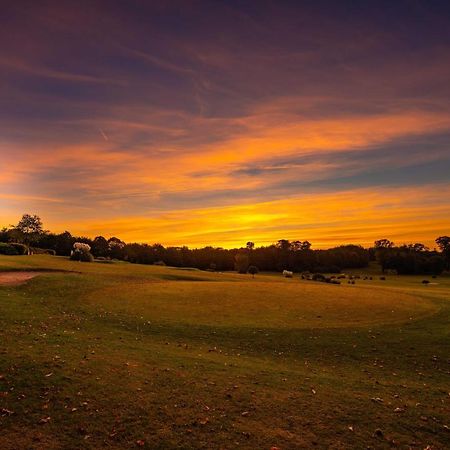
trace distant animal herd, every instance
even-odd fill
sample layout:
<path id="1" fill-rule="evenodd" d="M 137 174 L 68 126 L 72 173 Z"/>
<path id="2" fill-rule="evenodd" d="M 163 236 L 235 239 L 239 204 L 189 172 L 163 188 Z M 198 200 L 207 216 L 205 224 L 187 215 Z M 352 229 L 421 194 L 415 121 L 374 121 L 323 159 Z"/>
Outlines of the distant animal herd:
<path id="1" fill-rule="evenodd" d="M 377 278 L 382 281 L 386 281 L 386 277 L 384 276 L 375 277 L 367 275 L 362 276 L 358 275 L 343 274 L 327 276 L 321 273 L 312 273 L 307 271 L 300 274 L 300 278 L 303 280 L 307 280 L 327 283 L 332 284 L 339 285 L 345 281 L 343 280 L 347 280 L 347 284 L 356 284 L 356 280 L 372 281 Z M 282 275 L 286 278 L 294 278 L 294 271 L 283 270 Z M 431 284 L 429 280 L 425 279 L 420 282 L 424 285 Z M 434 274 L 432 278 L 437 278 Z"/>
<path id="2" fill-rule="evenodd" d="M 353 275 L 343 274 L 327 276 L 321 273 L 302 272 L 299 277 L 303 280 L 308 280 L 321 282 L 333 284 L 341 284 L 342 280 L 347 280 L 347 284 L 355 284 L 355 280 L 361 279 L 364 280 L 373 280 L 373 276 L 367 276 Z M 283 270 L 282 275 L 286 278 L 293 278 L 295 274 L 291 271 Z M 379 279 L 385 281 L 387 277 L 383 276 L 380 276 Z"/>

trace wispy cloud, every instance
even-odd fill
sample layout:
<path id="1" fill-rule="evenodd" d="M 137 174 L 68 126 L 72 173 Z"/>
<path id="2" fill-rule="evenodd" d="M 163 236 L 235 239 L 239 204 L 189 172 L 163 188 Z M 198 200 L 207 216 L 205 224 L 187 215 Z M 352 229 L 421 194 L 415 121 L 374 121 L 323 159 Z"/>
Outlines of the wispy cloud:
<path id="1" fill-rule="evenodd" d="M 65 81 L 85 83 L 104 84 L 108 84 L 127 85 L 126 81 L 111 78 L 94 76 L 90 75 L 66 72 L 57 70 L 39 65 L 33 65 L 15 58 L 0 58 L 0 65 L 7 69 L 19 72 L 24 72 L 30 75 Z"/>
<path id="2" fill-rule="evenodd" d="M 428 241 L 433 233 L 449 228 L 446 170 L 450 168 L 449 136 L 450 130 L 450 63 L 450 35 L 447 22 L 426 7 L 419 10 L 423 21 L 416 21 L 414 6 L 402 12 L 408 31 L 399 28 L 382 8 L 374 8 L 366 17 L 353 10 L 347 15 L 331 4 L 326 8 L 267 3 L 258 7 L 205 2 L 199 8 L 180 8 L 175 4 L 141 3 L 132 7 L 112 1 L 107 10 L 96 0 L 82 9 L 50 0 L 43 5 L 32 4 L 25 10 L 10 2 L 0 20 L 0 128 L 0 217 L 8 222 L 25 210 L 38 211 L 53 227 L 92 235 L 109 230 L 130 240 L 159 240 L 165 243 L 237 245 L 245 236 L 266 244 L 276 237 L 309 237 L 319 245 L 348 240 L 364 243 L 392 229 L 394 239 L 407 239 L 414 232 Z"/>

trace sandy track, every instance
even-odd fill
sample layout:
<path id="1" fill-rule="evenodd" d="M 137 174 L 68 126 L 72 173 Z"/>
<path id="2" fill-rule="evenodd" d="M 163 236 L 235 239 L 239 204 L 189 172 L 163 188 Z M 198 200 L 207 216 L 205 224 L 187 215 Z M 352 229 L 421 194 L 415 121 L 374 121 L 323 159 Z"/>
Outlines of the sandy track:
<path id="1" fill-rule="evenodd" d="M 6 272 L 0 273 L 0 286 L 9 285 L 16 285 L 21 284 L 43 273 L 44 272 L 22 271 L 16 272 Z"/>

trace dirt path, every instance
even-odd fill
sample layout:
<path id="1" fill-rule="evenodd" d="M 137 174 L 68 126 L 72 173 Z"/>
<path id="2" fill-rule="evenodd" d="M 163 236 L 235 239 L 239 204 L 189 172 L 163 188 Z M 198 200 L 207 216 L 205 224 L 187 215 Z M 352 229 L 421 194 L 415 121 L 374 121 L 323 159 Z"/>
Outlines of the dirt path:
<path id="1" fill-rule="evenodd" d="M 43 273 L 44 272 L 22 271 L 16 272 L 6 272 L 0 273 L 0 286 L 9 285 L 17 285 L 25 282 Z"/>

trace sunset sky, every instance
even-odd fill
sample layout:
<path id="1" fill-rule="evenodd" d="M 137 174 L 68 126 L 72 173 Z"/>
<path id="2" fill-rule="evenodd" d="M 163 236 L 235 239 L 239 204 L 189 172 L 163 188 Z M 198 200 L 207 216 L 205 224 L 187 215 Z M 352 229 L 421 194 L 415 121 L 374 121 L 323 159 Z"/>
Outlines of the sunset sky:
<path id="1" fill-rule="evenodd" d="M 282 239 L 310 240 L 316 249 L 343 243 L 371 244 L 375 239 L 387 237 L 398 243 L 420 241 L 432 246 L 435 237 L 450 233 L 450 7 L 448 2 L 426 1 L 321 2 L 305 1 L 26 1 L 1 2 L 0 31 L 0 227 L 16 223 L 24 212 L 41 215 L 47 229 L 89 236 L 119 236 L 122 240 L 177 245 L 243 246 L 249 239 L 262 246 Z"/>

